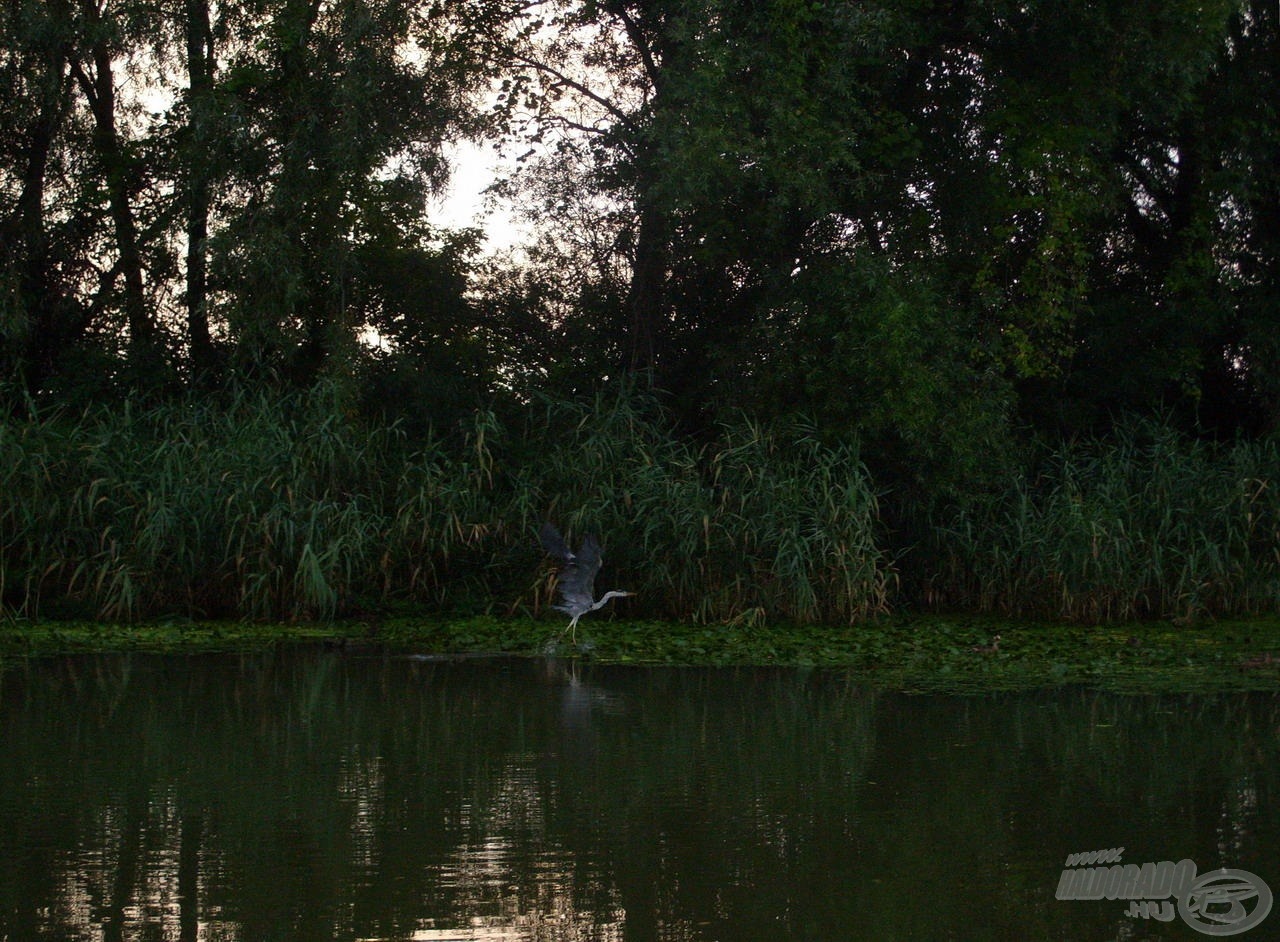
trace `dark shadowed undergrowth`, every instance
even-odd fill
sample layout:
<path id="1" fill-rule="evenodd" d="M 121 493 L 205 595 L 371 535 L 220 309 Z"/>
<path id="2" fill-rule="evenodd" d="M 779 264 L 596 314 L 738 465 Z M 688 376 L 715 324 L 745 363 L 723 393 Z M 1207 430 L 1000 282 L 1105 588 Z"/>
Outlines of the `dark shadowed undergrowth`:
<path id="1" fill-rule="evenodd" d="M 402 610 L 466 613 L 538 613 L 552 597 L 551 571 L 533 537 L 543 519 L 553 519 L 576 541 L 588 530 L 603 535 L 607 564 L 597 587 L 635 589 L 627 614 L 748 628 L 770 622 L 836 625 L 862 623 L 910 605 L 1088 621 L 1276 612 L 1280 590 L 1280 460 L 1274 441 L 1217 446 L 1187 440 L 1159 424 L 1134 424 L 1113 440 L 1065 447 L 995 491 L 952 506 L 925 546 L 889 547 L 881 520 L 881 502 L 893 499 L 892 482 L 873 483 L 853 444 L 831 445 L 801 425 L 767 427 L 743 420 L 700 447 L 678 436 L 651 399 L 617 394 L 579 403 L 540 402 L 509 421 L 481 409 L 464 429 L 416 440 L 398 425 L 372 422 L 346 410 L 336 388 L 323 386 L 302 395 L 244 394 L 221 403 L 199 401 L 7 420 L 0 427 L 0 597 L 8 614 L 133 619 L 165 616 L 305 620 Z"/>
<path id="2" fill-rule="evenodd" d="M 1135 421 L 1121 424 L 1110 439 L 1072 444 L 1045 455 L 1036 470 L 1018 474 L 1002 492 L 975 497 L 955 509 L 934 534 L 938 553 L 929 584 L 936 603 L 960 609 L 1097 622 L 1165 617 L 1188 621 L 1203 616 L 1275 613 L 1280 599 L 1280 456 L 1275 440 L 1218 444 L 1187 439 L 1162 423 Z"/>

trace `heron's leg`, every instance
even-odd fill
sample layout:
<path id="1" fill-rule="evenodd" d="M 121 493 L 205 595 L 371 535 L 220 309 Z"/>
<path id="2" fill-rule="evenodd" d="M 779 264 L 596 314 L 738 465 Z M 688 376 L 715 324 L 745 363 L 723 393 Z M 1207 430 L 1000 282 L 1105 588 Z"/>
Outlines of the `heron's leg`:
<path id="1" fill-rule="evenodd" d="M 561 640 L 566 633 L 570 634 L 571 640 L 576 646 L 576 624 L 580 615 L 574 615 L 568 625 L 561 631 L 560 636 Z"/>

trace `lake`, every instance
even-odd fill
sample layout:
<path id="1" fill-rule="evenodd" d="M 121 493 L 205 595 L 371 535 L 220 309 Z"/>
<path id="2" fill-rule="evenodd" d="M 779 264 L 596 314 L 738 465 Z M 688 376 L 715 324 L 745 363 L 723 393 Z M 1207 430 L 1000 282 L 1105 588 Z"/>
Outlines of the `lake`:
<path id="1" fill-rule="evenodd" d="M 80 656 L 11 662 L 0 673 L 0 940 L 721 940 L 1193 940 L 1225 927 L 1248 941 L 1280 938 L 1280 915 L 1255 919 L 1280 875 L 1280 695 L 1122 696 L 1077 688 L 963 697 L 885 693 L 846 672 L 802 669 L 617 667 L 537 659 L 437 660 L 296 646 L 249 654 Z M 1187 915 L 1140 895 L 1185 860 L 1198 883 Z M 1223 867 L 1241 871 L 1228 891 L 1206 874 Z M 1111 858 L 1067 865 L 1068 856 L 1118 848 Z"/>

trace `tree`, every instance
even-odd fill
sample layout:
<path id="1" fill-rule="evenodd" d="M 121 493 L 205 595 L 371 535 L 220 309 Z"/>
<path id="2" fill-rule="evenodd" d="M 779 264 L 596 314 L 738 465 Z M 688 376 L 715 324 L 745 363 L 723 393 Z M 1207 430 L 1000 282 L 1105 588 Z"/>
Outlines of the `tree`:
<path id="1" fill-rule="evenodd" d="M 119 124 L 133 109 L 121 106 L 117 100 L 116 64 L 124 55 L 132 38 L 128 32 L 138 21 L 127 14 L 112 17 L 112 8 L 99 5 L 99 0 L 81 0 L 77 12 L 82 33 L 82 44 L 70 59 L 70 70 L 93 118 L 93 157 L 103 186 L 108 215 L 112 225 L 117 268 L 123 280 L 123 304 L 130 361 L 139 376 L 148 377 L 163 367 L 158 324 L 150 305 L 144 281 L 143 241 L 135 201 L 144 185 L 145 169 L 139 159 L 137 143 L 129 140 Z"/>
<path id="2" fill-rule="evenodd" d="M 215 81 L 217 61 L 213 23 L 208 0 L 185 0 L 184 18 L 186 75 L 187 81 L 185 132 L 181 157 L 185 180 L 182 198 L 185 204 L 186 272 L 185 304 L 191 369 L 196 376 L 208 376 L 215 368 L 215 355 L 209 319 L 209 303 L 207 279 L 209 230 L 216 166 L 210 155 L 219 129 Z"/>
<path id="3" fill-rule="evenodd" d="M 1220 289 L 1229 293 L 1231 305 L 1204 358 L 1202 413 L 1210 424 L 1256 432 L 1280 429 L 1280 121 L 1270 92 L 1280 81 L 1280 12 L 1275 5 L 1259 0 L 1241 5 L 1231 18 L 1227 40 L 1220 51 L 1213 93 L 1202 111 L 1217 127 L 1218 152 L 1212 159 L 1214 185 L 1209 193 L 1216 210 L 1214 255 Z"/>
<path id="4" fill-rule="evenodd" d="M 232 187 L 241 198 L 226 209 L 226 224 L 211 242 L 219 299 L 242 359 L 262 362 L 305 383 L 334 359 L 349 356 L 369 313 L 360 309 L 363 248 L 373 244 L 380 219 L 425 214 L 427 196 L 446 179 L 443 143 L 478 128 L 467 92 L 475 64 L 442 33 L 446 19 L 443 10 L 395 0 L 385 2 L 285 0 L 259 25 L 262 41 L 237 46 L 221 84 L 226 108 L 239 122 L 233 153 Z M 401 230 L 405 247 L 413 244 L 417 230 Z M 384 226 L 376 244 L 389 245 Z"/>
<path id="5" fill-rule="evenodd" d="M 544 21 L 535 19 L 494 52 L 519 69 L 503 100 L 514 112 L 531 115 L 523 130 L 546 151 L 526 174 L 534 211 L 553 221 L 540 248 L 553 263 L 546 281 L 557 285 L 566 267 L 585 274 L 577 284 L 599 285 L 593 296 L 619 299 L 611 310 L 580 308 L 561 317 L 561 330 L 592 351 L 617 351 L 596 373 L 629 366 L 643 370 L 669 395 L 688 427 L 703 427 L 712 415 L 743 406 L 758 411 L 820 411 L 834 434 L 869 431 L 866 415 L 881 415 L 879 433 L 929 414 L 938 426 L 955 390 L 987 391 L 965 378 L 982 368 L 965 348 L 947 356 L 948 382 L 916 381 L 917 392 L 938 398 L 910 419 L 858 397 L 883 370 L 872 354 L 831 359 L 830 332 L 871 337 L 881 316 L 907 328 L 901 339 L 936 328 L 944 332 L 921 346 L 904 341 L 893 348 L 907 359 L 891 371 L 907 383 L 926 376 L 910 358 L 925 348 L 942 350 L 958 328 L 936 315 L 945 298 L 905 265 L 931 255 L 932 228 L 918 194 L 918 116 L 897 105 L 915 65 L 899 53 L 923 26 L 890 8 L 781 2 L 739 5 L 702 0 L 672 0 L 662 3 L 585 3 Z M 565 250 L 565 231 L 607 234 L 607 246 L 596 237 Z M 914 313 L 898 299 L 936 297 L 933 310 Z M 575 224 L 583 206 L 601 209 L 590 228 Z"/>
<path id="6" fill-rule="evenodd" d="M 962 7 L 927 49 L 921 93 L 941 92 L 944 105 L 920 112 L 927 185 L 941 252 L 947 258 L 958 303 L 972 308 L 995 329 L 1001 359 L 1019 391 L 1022 417 L 1041 427 L 1066 431 L 1105 427 L 1119 411 L 1176 408 L 1191 424 L 1222 407 L 1205 408 L 1234 382 L 1225 330 L 1239 301 L 1229 283 L 1227 230 L 1247 185 L 1225 172 L 1238 130 L 1229 129 L 1232 101 L 1243 94 L 1231 63 L 1251 42 L 1231 35 L 1233 21 L 1251 16 L 1236 3 L 985 3 Z"/>
<path id="7" fill-rule="evenodd" d="M 1267 220 L 1274 217 L 1274 118 L 1258 85 L 1273 74 L 1274 11 L 1259 4 L 1008 2 L 886 4 L 618 0 L 530 6 L 489 53 L 513 70 L 502 100 L 532 149 L 521 194 L 549 225 L 531 261 L 544 266 L 534 294 L 556 298 L 554 327 L 597 376 L 628 367 L 648 373 L 694 429 L 729 408 L 816 414 L 831 434 L 858 434 L 885 460 L 892 479 L 909 479 L 923 468 L 961 488 L 1007 447 L 1016 421 L 1054 432 L 1104 426 L 1117 411 L 1176 407 L 1190 422 L 1237 413 L 1269 376 L 1274 255 Z"/>
<path id="8" fill-rule="evenodd" d="M 7 371 L 34 392 L 71 373 L 150 386 L 161 373 L 214 377 L 232 349 L 241 364 L 256 364 L 305 382 L 358 353 L 356 338 L 372 314 L 360 304 L 388 289 L 367 282 L 386 267 L 372 256 L 379 250 L 435 257 L 442 251 L 422 238 L 427 199 L 447 178 L 444 145 L 483 128 L 472 98 L 485 81 L 478 61 L 452 28 L 452 5 L 388 0 L 278 0 L 211 4 L 206 0 L 51 0 L 9 4 L 0 15 L 5 51 L 0 66 L 10 97 L 0 105 L 0 182 L 16 199 L 3 216 L 4 331 L 0 346 Z M 456 280 L 442 273 L 438 285 L 398 285 L 408 298 L 430 299 L 437 289 L 457 291 Z M 88 370 L 63 369 L 77 350 L 101 358 Z"/>
<path id="9" fill-rule="evenodd" d="M 63 268 L 83 246 L 76 239 L 81 213 L 59 220 L 49 205 L 55 181 L 66 167 L 60 137 L 73 119 L 70 67 L 73 39 L 69 18 L 56 16 L 54 4 L 32 2 L 7 4 L 0 11 L 0 34 L 8 38 L 8 52 L 0 57 L 0 86 L 6 106 L 0 112 L 0 190 L 7 196 L 0 222 L 0 364 L 3 380 L 34 391 L 57 369 L 59 354 L 83 334 L 88 317 L 71 295 Z"/>

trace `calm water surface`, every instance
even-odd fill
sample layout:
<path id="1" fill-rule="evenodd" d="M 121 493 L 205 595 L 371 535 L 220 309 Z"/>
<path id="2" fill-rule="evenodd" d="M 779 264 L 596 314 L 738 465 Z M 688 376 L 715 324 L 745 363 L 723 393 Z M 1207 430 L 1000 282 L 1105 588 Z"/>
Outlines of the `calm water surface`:
<path id="1" fill-rule="evenodd" d="M 1202 872 L 1225 866 L 1252 871 L 1280 892 L 1280 697 L 1124 697 L 1079 690 L 961 698 L 878 693 L 840 672 L 751 669 L 639 669 L 534 661 L 432 661 L 295 649 L 247 656 L 116 656 L 37 660 L 0 671 L 0 940 L 666 940 L 1203 939 L 1186 922 L 1133 919 L 1123 901 L 1055 899 L 1067 854 L 1123 845 L 1125 863 L 1193 860 Z M 1237 939 L 1280 939 L 1280 911 Z"/>

